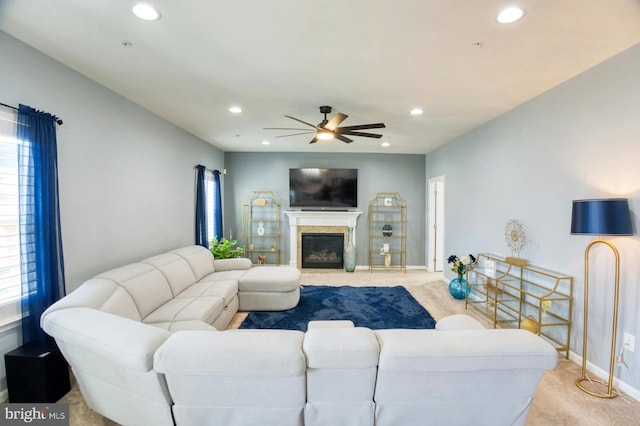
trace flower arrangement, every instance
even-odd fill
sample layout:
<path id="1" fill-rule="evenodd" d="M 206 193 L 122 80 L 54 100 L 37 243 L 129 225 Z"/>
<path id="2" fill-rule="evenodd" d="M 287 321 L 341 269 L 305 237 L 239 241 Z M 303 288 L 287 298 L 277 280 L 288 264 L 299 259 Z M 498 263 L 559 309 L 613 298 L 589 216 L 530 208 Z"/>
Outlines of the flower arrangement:
<path id="1" fill-rule="evenodd" d="M 463 275 L 470 266 L 476 262 L 476 258 L 470 254 L 467 256 L 462 256 L 459 258 L 455 255 L 449 256 L 447 260 L 450 265 L 451 263 L 451 271 L 456 273 L 459 279 L 462 279 Z"/>

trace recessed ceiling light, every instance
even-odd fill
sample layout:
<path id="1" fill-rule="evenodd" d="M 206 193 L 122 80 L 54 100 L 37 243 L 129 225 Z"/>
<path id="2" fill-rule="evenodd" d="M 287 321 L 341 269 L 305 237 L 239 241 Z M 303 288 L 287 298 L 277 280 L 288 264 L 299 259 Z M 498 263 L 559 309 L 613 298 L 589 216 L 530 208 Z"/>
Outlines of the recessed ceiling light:
<path id="1" fill-rule="evenodd" d="M 263 143 L 261 144 L 266 145 L 270 145 L 270 142 L 265 140 L 261 142 Z"/>
<path id="2" fill-rule="evenodd" d="M 420 108 L 413 108 L 410 112 L 411 115 L 419 115 L 423 114 L 423 110 Z"/>
<path id="3" fill-rule="evenodd" d="M 380 145 L 383 147 L 389 147 L 390 145 L 390 143 L 388 142 L 384 142 Z"/>
<path id="4" fill-rule="evenodd" d="M 242 108 L 238 106 L 233 106 L 229 108 L 229 111 L 235 114 L 241 113 L 242 112 Z"/>
<path id="5" fill-rule="evenodd" d="M 497 17 L 497 21 L 504 24 L 512 23 L 519 20 L 524 14 L 524 10 L 518 7 L 510 7 L 505 9 L 504 9 L 499 13 Z"/>
<path id="6" fill-rule="evenodd" d="M 150 21 L 155 21 L 160 19 L 161 15 L 159 11 L 153 7 L 147 4 L 140 3 L 133 6 L 132 11 L 134 15 L 143 20 Z"/>

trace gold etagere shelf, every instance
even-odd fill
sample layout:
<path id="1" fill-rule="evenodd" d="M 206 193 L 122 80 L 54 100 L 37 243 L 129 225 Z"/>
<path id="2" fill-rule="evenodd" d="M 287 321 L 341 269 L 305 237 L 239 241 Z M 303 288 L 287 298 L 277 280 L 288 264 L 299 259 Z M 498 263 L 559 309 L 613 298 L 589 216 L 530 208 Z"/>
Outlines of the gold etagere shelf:
<path id="1" fill-rule="evenodd" d="M 490 254 L 479 254 L 476 265 L 466 271 L 466 283 L 470 290 L 466 296 L 465 308 L 472 306 L 493 320 L 493 327 L 516 328 L 523 328 L 541 336 L 551 344 L 568 359 L 570 347 L 572 308 L 573 277 L 538 267 L 521 263 L 520 259 L 508 258 Z"/>
<path id="2" fill-rule="evenodd" d="M 251 260 L 253 264 L 260 265 L 280 265 L 280 214 L 281 204 L 279 198 L 270 191 L 252 191 L 243 201 L 242 230 L 242 243 L 245 247 L 245 256 Z"/>
<path id="3" fill-rule="evenodd" d="M 369 202 L 368 217 L 368 231 L 369 237 L 368 260 L 370 272 L 376 269 L 400 269 L 406 271 L 407 218 L 407 203 L 397 192 L 380 192 Z"/>

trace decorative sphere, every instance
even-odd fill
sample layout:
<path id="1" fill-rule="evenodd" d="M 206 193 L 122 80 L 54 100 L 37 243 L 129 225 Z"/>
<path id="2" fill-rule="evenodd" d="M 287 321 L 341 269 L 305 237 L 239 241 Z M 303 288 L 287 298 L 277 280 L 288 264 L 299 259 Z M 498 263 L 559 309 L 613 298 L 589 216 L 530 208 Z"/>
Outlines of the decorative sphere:
<path id="1" fill-rule="evenodd" d="M 539 332 L 539 326 L 533 319 L 529 318 L 525 318 L 522 322 L 521 324 L 521 328 L 529 331 L 536 334 Z"/>

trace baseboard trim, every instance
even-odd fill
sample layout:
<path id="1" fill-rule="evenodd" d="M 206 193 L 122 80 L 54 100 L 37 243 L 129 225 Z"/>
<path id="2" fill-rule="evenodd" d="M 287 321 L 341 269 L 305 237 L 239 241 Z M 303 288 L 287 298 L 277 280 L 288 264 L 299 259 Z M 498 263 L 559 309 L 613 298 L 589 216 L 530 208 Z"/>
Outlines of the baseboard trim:
<path id="1" fill-rule="evenodd" d="M 622 392 L 626 395 L 636 400 L 636 401 L 640 401 L 640 390 L 634 388 L 628 384 L 616 377 L 614 377 L 613 386 L 617 389 Z M 590 362 L 587 362 L 587 370 L 594 375 L 600 379 L 604 380 L 608 380 L 608 372 Z M 569 359 L 575 363 L 580 366 L 582 365 L 582 357 L 576 353 L 570 350 L 569 355 Z"/>
<path id="2" fill-rule="evenodd" d="M 426 266 L 422 265 L 410 265 L 406 266 L 407 271 L 408 270 L 419 270 L 426 271 Z M 391 267 L 387 269 L 383 267 L 378 267 L 374 268 L 374 272 L 376 270 L 393 271 L 397 271 L 401 272 L 403 270 L 397 267 Z M 369 266 L 365 265 L 356 265 L 356 270 L 369 270 Z"/>

